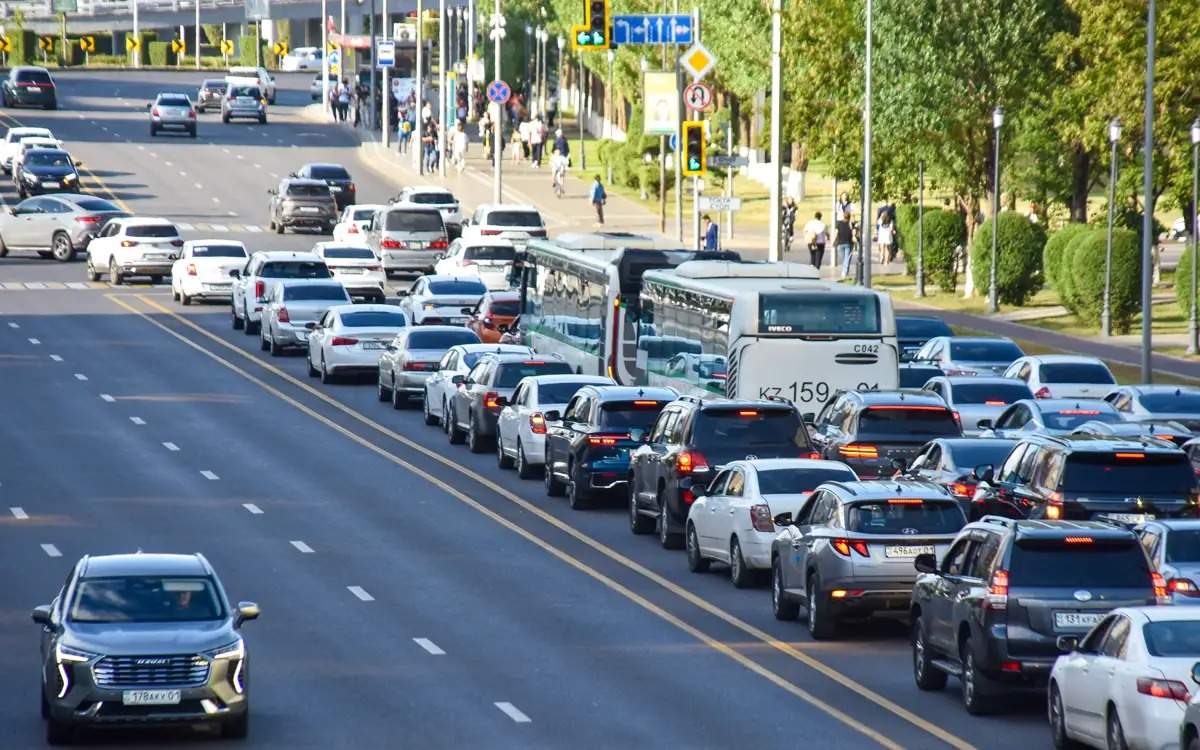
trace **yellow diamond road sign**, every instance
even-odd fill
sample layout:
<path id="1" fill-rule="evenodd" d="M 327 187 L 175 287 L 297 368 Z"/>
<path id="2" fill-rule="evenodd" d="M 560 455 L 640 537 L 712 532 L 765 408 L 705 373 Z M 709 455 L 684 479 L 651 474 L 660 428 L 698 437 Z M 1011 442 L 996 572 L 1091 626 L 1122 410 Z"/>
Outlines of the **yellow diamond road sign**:
<path id="1" fill-rule="evenodd" d="M 697 42 L 690 47 L 680 58 L 680 64 L 692 77 L 694 81 L 701 81 L 711 70 L 717 61 L 716 57 L 701 44 Z"/>

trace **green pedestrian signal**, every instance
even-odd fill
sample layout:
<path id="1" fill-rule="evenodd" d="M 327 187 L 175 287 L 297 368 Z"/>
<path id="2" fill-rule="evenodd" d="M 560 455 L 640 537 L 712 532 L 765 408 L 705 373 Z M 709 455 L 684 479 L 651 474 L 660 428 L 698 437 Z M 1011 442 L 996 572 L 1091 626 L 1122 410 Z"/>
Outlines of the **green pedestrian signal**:
<path id="1" fill-rule="evenodd" d="M 585 15 L 584 24 L 572 26 L 572 36 L 573 46 L 578 50 L 609 49 L 609 32 L 611 25 L 611 17 L 610 0 L 585 0 Z"/>
<path id="2" fill-rule="evenodd" d="M 682 129 L 684 148 L 684 162 L 682 172 L 683 176 L 706 176 L 706 144 L 703 121 L 684 121 L 682 125 Z"/>

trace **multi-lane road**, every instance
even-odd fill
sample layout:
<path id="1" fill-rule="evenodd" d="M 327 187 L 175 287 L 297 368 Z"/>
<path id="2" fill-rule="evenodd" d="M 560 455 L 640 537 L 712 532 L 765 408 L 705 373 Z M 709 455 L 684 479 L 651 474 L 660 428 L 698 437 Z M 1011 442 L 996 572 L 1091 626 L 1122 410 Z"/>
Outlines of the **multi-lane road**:
<path id="1" fill-rule="evenodd" d="M 630 534 L 620 506 L 579 513 L 495 466 L 494 457 L 447 446 L 442 432 L 423 426 L 419 414 L 383 408 L 369 383 L 322 386 L 305 376 L 303 357 L 269 358 L 251 337 L 230 330 L 227 306 L 174 304 L 166 287 L 64 286 L 84 279 L 82 265 L 11 256 L 0 262 L 0 564 L 6 573 L 0 607 L 0 747 L 39 747 L 37 630 L 28 611 L 51 598 L 82 554 L 137 550 L 205 552 L 234 598 L 258 601 L 264 616 L 245 628 L 252 666 L 250 746 L 267 748 L 516 747 L 1001 747 L 1046 745 L 1049 736 L 1038 700 L 1022 701 L 990 718 L 967 717 L 954 690 L 922 694 L 913 687 L 906 629 L 899 621 L 847 627 L 840 641 L 813 643 L 799 624 L 774 621 L 767 590 L 735 590 L 722 573 L 689 574 L 682 555 Z M 198 138 L 150 137 L 143 105 L 158 91 L 194 87 L 200 75 L 93 73 L 60 76 L 60 112 L 0 110 L 0 123 L 50 126 L 85 165 L 89 190 L 116 198 L 138 214 L 167 216 L 180 223 L 186 237 L 235 236 L 253 249 L 307 249 L 314 237 L 266 233 L 266 190 L 305 160 L 339 161 L 352 169 L 363 202 L 387 199 L 400 188 L 363 163 L 350 133 L 300 118 L 310 76 L 284 78 L 270 125 L 225 125 L 203 114 Z M 98 737 L 107 746 L 207 746 L 209 740 L 173 733 Z"/>

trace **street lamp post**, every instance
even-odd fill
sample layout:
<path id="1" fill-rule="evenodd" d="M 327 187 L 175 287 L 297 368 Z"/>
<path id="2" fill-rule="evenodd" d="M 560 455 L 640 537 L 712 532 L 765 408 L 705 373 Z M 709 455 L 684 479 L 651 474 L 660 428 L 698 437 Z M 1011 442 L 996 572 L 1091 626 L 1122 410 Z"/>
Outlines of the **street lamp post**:
<path id="1" fill-rule="evenodd" d="M 563 109 L 564 105 L 562 94 L 562 88 L 564 76 L 563 57 L 563 53 L 565 45 L 565 38 L 559 34 L 556 41 L 558 52 L 558 56 L 556 60 L 557 80 L 556 97 L 558 104 L 558 111 L 560 115 L 558 119 L 560 124 L 562 120 L 561 113 Z"/>
<path id="2" fill-rule="evenodd" d="M 861 281 L 864 287 L 870 288 L 872 284 L 872 273 L 874 226 L 871 214 L 872 180 L 872 150 L 873 48 L 873 0 L 866 0 L 865 33 L 865 91 L 863 111 L 864 129 L 862 199 L 860 218 L 860 242 L 861 246 L 859 262 L 861 269 Z"/>
<path id="3" fill-rule="evenodd" d="M 1152 262 L 1151 251 L 1154 240 L 1153 225 L 1154 219 L 1153 214 L 1154 196 L 1153 192 L 1154 102 L 1154 80 L 1156 25 L 1156 0 L 1148 0 L 1146 41 L 1147 45 L 1144 104 L 1143 187 L 1142 284 L 1141 294 L 1142 327 L 1141 382 L 1150 384 L 1153 376 L 1151 364 L 1152 344 Z"/>
<path id="4" fill-rule="evenodd" d="M 613 124 L 612 122 L 614 113 L 613 84 L 613 72 L 615 56 L 615 52 L 612 48 L 607 51 L 607 82 L 605 116 L 606 117 L 605 128 L 606 137 L 611 140 L 613 136 L 612 130 Z M 607 182 L 611 187 L 613 180 L 613 172 L 612 159 L 609 157 L 607 169 Z"/>
<path id="5" fill-rule="evenodd" d="M 194 58 L 196 71 L 201 68 L 201 58 L 200 54 L 201 42 L 201 35 L 202 31 L 200 21 L 200 10 L 201 0 L 195 0 L 195 26 L 194 35 L 195 53 Z"/>
<path id="6" fill-rule="evenodd" d="M 1112 335 L 1111 326 L 1111 275 L 1112 253 L 1112 239 L 1114 216 L 1115 191 L 1118 169 L 1118 152 L 1117 147 L 1121 134 L 1121 126 L 1119 118 L 1114 117 L 1110 122 L 1108 128 L 1108 136 L 1111 144 L 1110 161 L 1110 173 L 1108 201 L 1105 270 L 1105 280 L 1101 318 L 1102 334 L 1107 337 Z"/>
<path id="7" fill-rule="evenodd" d="M 493 192 L 493 203 L 501 203 L 502 182 L 503 122 L 505 113 L 503 106 L 497 106 L 496 116 L 493 123 L 493 155 L 494 169 Z M 501 43 L 505 35 L 505 20 L 500 11 L 500 0 L 495 0 L 494 11 L 491 17 L 491 30 L 490 35 L 493 42 L 494 60 L 494 80 L 502 80 L 501 73 Z"/>
<path id="8" fill-rule="evenodd" d="M 916 277 L 916 284 L 915 297 L 925 297 L 925 279 L 923 259 L 923 241 L 924 237 L 923 224 L 923 210 L 925 179 L 924 175 L 925 163 L 922 159 L 918 165 L 918 225 L 917 248 Z"/>
<path id="9" fill-rule="evenodd" d="M 585 141 L 585 104 L 586 100 L 585 87 L 585 74 L 583 53 L 579 53 L 579 70 L 577 116 L 579 131 L 579 146 L 580 166 L 581 172 L 587 169 L 586 162 Z"/>
<path id="10" fill-rule="evenodd" d="M 1200 117 L 1193 122 L 1190 129 L 1193 165 L 1192 176 L 1191 239 L 1192 248 L 1190 290 L 1191 300 L 1188 333 L 1188 344 L 1187 353 L 1194 355 L 1200 352 L 1200 343 L 1198 330 L 1197 275 L 1198 266 L 1197 249 L 1197 202 L 1200 198 L 1200 148 Z"/>
<path id="11" fill-rule="evenodd" d="M 993 314 L 999 311 L 997 282 L 998 238 L 999 231 L 998 220 L 1000 197 L 1000 135 L 1004 120 L 1004 107 L 997 107 L 993 113 L 993 125 L 995 133 L 994 164 L 994 176 L 992 210 L 992 241 L 989 280 L 988 303 L 988 311 Z"/>
<path id="12" fill-rule="evenodd" d="M 782 64 L 781 59 L 782 31 L 781 26 L 782 0 L 773 0 L 771 7 L 771 45 L 770 52 L 771 68 L 770 139 L 771 165 L 769 193 L 768 260 L 774 262 L 782 261 L 782 152 L 781 122 L 782 82 Z"/>

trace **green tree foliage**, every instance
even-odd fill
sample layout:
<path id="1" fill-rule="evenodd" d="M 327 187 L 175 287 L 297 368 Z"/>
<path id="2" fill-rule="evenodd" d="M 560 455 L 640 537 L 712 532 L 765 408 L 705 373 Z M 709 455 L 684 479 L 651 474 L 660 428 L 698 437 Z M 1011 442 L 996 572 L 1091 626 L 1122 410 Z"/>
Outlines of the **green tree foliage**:
<path id="1" fill-rule="evenodd" d="M 1140 308 L 1141 271 L 1140 252 L 1137 234 L 1127 229 L 1115 229 L 1113 235 L 1110 296 L 1111 322 L 1114 332 L 1126 333 Z M 1105 231 L 1084 232 L 1072 254 L 1069 272 L 1074 278 L 1076 315 L 1089 324 L 1099 324 L 1103 305 L 1107 237 Z"/>
<path id="2" fill-rule="evenodd" d="M 1184 315 L 1189 315 L 1192 296 L 1192 276 L 1191 272 L 1193 260 L 1193 249 L 1192 244 L 1188 243 L 1176 269 L 1175 280 L 1175 294 L 1180 309 Z"/>
<path id="3" fill-rule="evenodd" d="M 1006 211 L 999 215 L 1000 228 L 997 246 L 997 293 L 999 301 L 1004 304 L 1021 305 L 1033 294 L 1039 290 L 1042 284 L 1041 266 L 1043 249 L 1046 240 L 1044 229 L 1021 214 Z M 974 284 L 981 292 L 989 288 L 990 276 L 993 223 L 990 217 L 975 234 L 971 250 L 971 259 Z"/>
<path id="4" fill-rule="evenodd" d="M 1061 275 L 1063 268 L 1062 262 L 1065 256 L 1066 247 L 1077 234 L 1091 230 L 1087 224 L 1069 223 L 1050 235 L 1043 250 L 1043 274 L 1046 281 L 1052 288 L 1061 291 L 1062 284 Z"/>
<path id="5" fill-rule="evenodd" d="M 174 56 L 170 49 L 170 42 L 164 42 L 154 41 L 149 44 L 148 55 L 147 59 L 150 65 L 159 67 L 166 66 L 174 63 Z"/>

